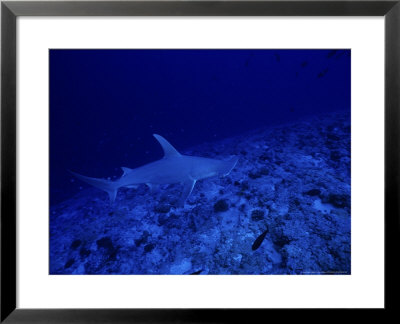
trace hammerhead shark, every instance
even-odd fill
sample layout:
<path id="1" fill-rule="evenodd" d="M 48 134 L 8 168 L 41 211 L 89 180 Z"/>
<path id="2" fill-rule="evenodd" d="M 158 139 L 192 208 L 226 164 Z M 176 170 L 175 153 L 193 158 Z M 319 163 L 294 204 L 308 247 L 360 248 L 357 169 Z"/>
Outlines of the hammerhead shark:
<path id="1" fill-rule="evenodd" d="M 115 201 L 118 189 L 122 187 L 133 188 L 139 184 L 146 184 L 152 191 L 156 185 L 183 183 L 183 191 L 178 205 L 182 206 L 191 193 L 197 181 L 216 176 L 227 176 L 235 166 L 239 158 L 234 157 L 227 161 L 215 159 L 184 155 L 180 154 L 166 139 L 159 135 L 153 134 L 162 147 L 164 152 L 164 157 L 161 159 L 134 169 L 125 167 L 121 167 L 123 174 L 120 178 L 114 181 L 84 176 L 74 172 L 69 171 L 74 175 L 81 180 L 108 193 L 111 204 Z"/>

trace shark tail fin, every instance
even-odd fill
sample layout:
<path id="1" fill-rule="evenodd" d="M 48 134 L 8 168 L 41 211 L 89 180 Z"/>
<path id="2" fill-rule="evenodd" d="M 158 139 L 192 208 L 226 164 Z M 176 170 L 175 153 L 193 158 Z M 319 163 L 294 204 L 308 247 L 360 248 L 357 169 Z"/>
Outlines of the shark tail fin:
<path id="1" fill-rule="evenodd" d="M 95 178 L 84 176 L 69 170 L 69 172 L 79 179 L 95 187 L 103 190 L 107 192 L 109 196 L 111 204 L 115 201 L 115 200 L 118 189 L 120 187 L 118 183 L 114 181 L 111 181 L 103 179 Z"/>

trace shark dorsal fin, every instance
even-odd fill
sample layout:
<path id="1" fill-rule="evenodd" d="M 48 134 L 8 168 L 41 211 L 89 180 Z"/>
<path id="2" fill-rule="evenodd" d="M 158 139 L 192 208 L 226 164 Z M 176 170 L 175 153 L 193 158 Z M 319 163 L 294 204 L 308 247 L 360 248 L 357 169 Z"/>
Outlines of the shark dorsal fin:
<path id="1" fill-rule="evenodd" d="M 159 135 L 155 134 L 152 135 L 158 140 L 164 151 L 164 156 L 165 158 L 175 156 L 181 156 L 181 155 L 166 139 Z"/>
<path id="2" fill-rule="evenodd" d="M 132 171 L 132 169 L 125 167 L 121 167 L 121 168 L 123 171 L 123 176 L 124 176 L 128 173 Z"/>

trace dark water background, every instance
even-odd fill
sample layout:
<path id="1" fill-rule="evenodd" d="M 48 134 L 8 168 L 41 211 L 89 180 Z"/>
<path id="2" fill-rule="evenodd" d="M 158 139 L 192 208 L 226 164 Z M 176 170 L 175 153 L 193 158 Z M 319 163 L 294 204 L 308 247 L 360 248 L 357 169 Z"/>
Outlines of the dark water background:
<path id="1" fill-rule="evenodd" d="M 164 136 L 179 150 L 206 142 L 222 139 L 261 127 L 296 120 L 303 117 L 338 110 L 350 110 L 350 50 L 50 50 L 50 205 L 55 204 L 70 197 L 86 184 L 74 180 L 67 170 L 72 170 L 91 177 L 113 177 L 121 175 L 120 166 L 134 168 L 162 157 L 162 150 L 151 134 L 156 133 Z"/>

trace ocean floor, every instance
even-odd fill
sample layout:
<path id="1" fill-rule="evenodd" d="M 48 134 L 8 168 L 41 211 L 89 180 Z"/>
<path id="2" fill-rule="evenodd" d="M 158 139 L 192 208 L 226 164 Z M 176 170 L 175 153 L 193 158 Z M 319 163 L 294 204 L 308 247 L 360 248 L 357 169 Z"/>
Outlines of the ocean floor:
<path id="1" fill-rule="evenodd" d="M 152 193 L 144 184 L 132 189 L 121 188 L 118 192 L 115 203 L 111 205 L 107 193 L 83 184 L 84 189 L 72 198 L 50 208 L 50 274 L 276 274 L 350 274 L 350 206 L 350 112 L 338 112 L 258 130 L 218 142 L 209 143 L 186 150 L 179 150 L 182 154 L 224 159 L 234 155 L 239 157 L 238 163 L 229 175 L 223 178 L 212 178 L 199 181 L 182 209 L 175 206 L 183 187 L 177 184 L 165 186 Z"/>

